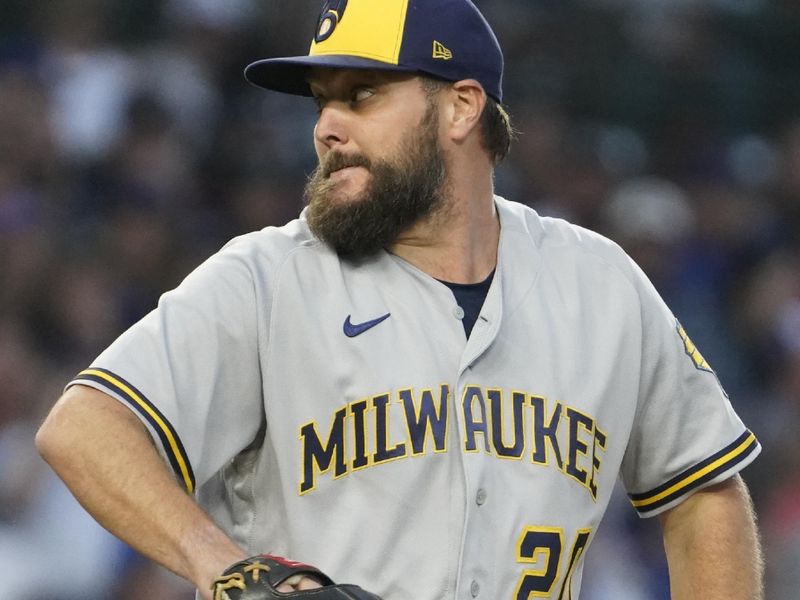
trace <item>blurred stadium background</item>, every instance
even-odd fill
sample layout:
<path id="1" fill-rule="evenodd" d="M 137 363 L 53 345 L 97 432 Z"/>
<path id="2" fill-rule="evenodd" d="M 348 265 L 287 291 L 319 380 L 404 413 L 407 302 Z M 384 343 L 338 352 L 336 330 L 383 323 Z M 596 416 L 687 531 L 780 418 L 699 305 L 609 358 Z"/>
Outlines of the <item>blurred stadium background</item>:
<path id="1" fill-rule="evenodd" d="M 158 296 L 234 235 L 289 220 L 300 211 L 302 185 L 315 163 L 311 141 L 315 111 L 311 102 L 259 91 L 242 80 L 242 68 L 255 57 L 306 51 L 318 0 L 3 0 L 0 4 L 0 556 L 3 596 L 20 600 L 189 600 L 193 595 L 186 584 L 150 564 L 95 526 L 38 458 L 32 443 L 34 430 L 67 381 L 120 332 L 155 305 Z M 644 268 L 719 375 L 735 406 L 765 446 L 763 456 L 744 472 L 757 505 L 768 559 L 768 597 L 772 600 L 796 599 L 800 593 L 800 378 L 800 3 L 782 0 L 477 0 L 505 48 L 507 103 L 521 133 L 510 158 L 497 174 L 498 193 L 606 234 L 621 244 Z M 592 548 L 584 576 L 583 600 L 661 600 L 669 597 L 657 523 L 638 519 L 619 492 Z"/>

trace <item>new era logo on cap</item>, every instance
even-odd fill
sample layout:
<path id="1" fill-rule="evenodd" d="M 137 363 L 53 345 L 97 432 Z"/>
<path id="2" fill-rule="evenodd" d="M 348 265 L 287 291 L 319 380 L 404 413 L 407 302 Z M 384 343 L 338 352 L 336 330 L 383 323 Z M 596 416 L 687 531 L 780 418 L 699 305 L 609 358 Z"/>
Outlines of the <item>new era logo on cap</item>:
<path id="1" fill-rule="evenodd" d="M 435 59 L 440 59 L 449 60 L 453 58 L 452 52 L 439 42 L 435 40 L 433 42 L 433 52 L 432 57 Z"/>
<path id="2" fill-rule="evenodd" d="M 299 95 L 311 95 L 306 80 L 308 70 L 313 67 L 346 68 L 368 68 L 423 73 L 446 80 L 477 79 L 487 93 L 498 101 L 502 101 L 503 56 L 498 43 L 489 25 L 470 0 L 326 0 L 322 7 L 308 55 L 257 61 L 246 68 L 245 75 L 249 81 L 262 87 Z"/>

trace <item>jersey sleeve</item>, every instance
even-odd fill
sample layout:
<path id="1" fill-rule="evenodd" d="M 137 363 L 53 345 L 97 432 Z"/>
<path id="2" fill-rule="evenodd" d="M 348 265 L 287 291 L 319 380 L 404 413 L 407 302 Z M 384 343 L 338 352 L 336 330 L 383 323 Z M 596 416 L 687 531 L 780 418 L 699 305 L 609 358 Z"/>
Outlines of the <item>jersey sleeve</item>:
<path id="1" fill-rule="evenodd" d="M 640 296 L 642 346 L 638 405 L 633 427 L 622 465 L 621 475 L 631 501 L 641 517 L 654 516 L 678 504 L 699 489 L 727 479 L 753 461 L 760 451 L 760 446 L 753 433 L 748 430 L 735 412 L 715 373 L 641 270 L 631 262 L 635 285 Z"/>
<path id="2" fill-rule="evenodd" d="M 84 384 L 106 392 L 132 410 L 147 426 L 157 446 L 178 480 L 189 492 L 193 492 L 256 437 L 264 418 L 259 363 L 259 320 L 254 281 L 247 254 L 247 244 L 233 242 L 192 272 L 178 287 L 162 296 L 157 308 L 125 332 L 90 365 L 67 385 Z"/>

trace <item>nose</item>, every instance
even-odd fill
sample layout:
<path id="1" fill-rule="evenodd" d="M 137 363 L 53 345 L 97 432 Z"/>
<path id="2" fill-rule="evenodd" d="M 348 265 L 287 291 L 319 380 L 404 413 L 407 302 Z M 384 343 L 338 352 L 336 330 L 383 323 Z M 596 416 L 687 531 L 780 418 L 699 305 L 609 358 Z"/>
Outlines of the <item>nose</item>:
<path id="1" fill-rule="evenodd" d="M 332 102 L 327 104 L 321 110 L 314 131 L 315 144 L 319 147 L 329 150 L 335 147 L 345 145 L 350 140 L 347 131 L 346 118 L 343 111 Z"/>

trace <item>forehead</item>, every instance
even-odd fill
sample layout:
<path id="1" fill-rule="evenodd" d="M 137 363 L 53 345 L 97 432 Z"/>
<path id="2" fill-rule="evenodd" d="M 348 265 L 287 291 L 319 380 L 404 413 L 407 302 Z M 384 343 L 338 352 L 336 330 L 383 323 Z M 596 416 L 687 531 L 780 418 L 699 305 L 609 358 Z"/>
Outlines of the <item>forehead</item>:
<path id="1" fill-rule="evenodd" d="M 414 73 L 373 69 L 357 69 L 316 67 L 310 70 L 307 76 L 307 80 L 311 89 L 315 92 L 357 85 L 370 85 L 374 86 L 396 84 L 404 84 L 410 87 L 416 82 L 418 88 L 420 77 Z"/>

